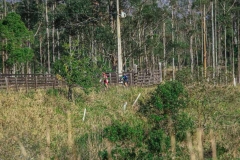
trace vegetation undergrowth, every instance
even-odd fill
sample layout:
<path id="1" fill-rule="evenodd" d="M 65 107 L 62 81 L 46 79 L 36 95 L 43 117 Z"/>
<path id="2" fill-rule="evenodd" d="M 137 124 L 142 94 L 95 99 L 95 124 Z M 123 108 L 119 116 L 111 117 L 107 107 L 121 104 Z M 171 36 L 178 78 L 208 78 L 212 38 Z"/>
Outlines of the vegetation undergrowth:
<path id="1" fill-rule="evenodd" d="M 13 159 L 81 159 L 171 159 L 173 155 L 178 159 L 188 159 L 191 153 L 197 157 L 200 157 L 198 147 L 198 130 L 202 128 L 203 134 L 203 153 L 204 159 L 211 159 L 213 150 L 212 147 L 213 136 L 216 143 L 216 151 L 218 159 L 233 159 L 239 157 L 240 109 L 240 87 L 226 87 L 203 85 L 187 87 L 177 82 L 167 82 L 160 85 L 147 88 L 133 87 L 125 88 L 118 86 L 112 86 L 106 91 L 93 91 L 87 94 L 79 88 L 75 88 L 73 92 L 73 102 L 67 101 L 67 89 L 55 89 L 31 91 L 27 93 L 23 91 L 18 92 L 8 91 L 0 91 L 0 144 L 5 144 L 0 146 L 0 159 L 8 160 Z M 192 141 L 192 153 L 189 149 L 189 136 Z M 132 106 L 140 92 L 141 95 L 135 106 Z M 123 107 L 127 102 L 126 109 Z"/>

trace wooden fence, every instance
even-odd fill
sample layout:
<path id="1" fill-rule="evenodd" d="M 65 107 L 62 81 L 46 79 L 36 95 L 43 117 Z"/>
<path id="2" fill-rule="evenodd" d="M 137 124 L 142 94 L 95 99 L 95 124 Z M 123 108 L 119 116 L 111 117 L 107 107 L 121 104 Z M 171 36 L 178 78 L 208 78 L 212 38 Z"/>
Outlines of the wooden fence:
<path id="1" fill-rule="evenodd" d="M 129 85 L 146 86 L 157 84 L 160 84 L 158 83 L 162 82 L 162 72 L 158 70 L 154 70 L 156 71 L 144 71 L 133 73 L 135 72 L 124 72 L 123 74 L 127 75 L 128 79 L 128 83 Z M 106 73 L 108 77 L 110 85 L 111 84 L 115 84 L 122 83 L 120 75 L 116 73 Z"/>
<path id="2" fill-rule="evenodd" d="M 52 88 L 59 87 L 63 85 L 63 82 L 57 79 L 54 75 L 46 74 L 0 74 L 0 89 L 14 89 L 18 92 L 19 88 L 25 88 L 27 92 L 28 90 L 28 89 L 47 88 Z"/>
<path id="3" fill-rule="evenodd" d="M 20 89 L 18 88 L 25 88 L 27 92 L 29 90 L 27 89 L 48 88 L 52 88 L 61 87 L 65 84 L 64 81 L 59 80 L 54 76 L 56 75 L 46 74 L 0 74 L 0 89 L 13 89 L 17 91 Z M 135 73 L 133 72 L 124 72 L 128 77 L 128 85 L 147 86 L 157 84 L 159 84 L 162 80 L 162 73 L 158 70 L 157 70 L 150 72 L 144 71 Z M 108 75 L 109 83 L 115 85 L 121 83 L 122 83 L 120 75 L 116 73 L 105 73 Z"/>

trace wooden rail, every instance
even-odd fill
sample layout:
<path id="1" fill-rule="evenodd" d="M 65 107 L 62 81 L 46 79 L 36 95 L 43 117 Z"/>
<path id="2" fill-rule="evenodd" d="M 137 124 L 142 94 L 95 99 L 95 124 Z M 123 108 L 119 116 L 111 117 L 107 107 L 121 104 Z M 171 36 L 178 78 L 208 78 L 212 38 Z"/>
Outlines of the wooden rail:
<path id="1" fill-rule="evenodd" d="M 144 71 L 135 73 L 131 72 L 125 72 L 122 74 L 126 74 L 128 78 L 128 84 L 130 85 L 147 86 L 161 83 L 162 81 L 162 75 L 160 71 L 158 70 L 157 70 L 150 72 L 146 72 Z M 116 73 L 106 73 L 108 77 L 110 85 L 111 84 L 116 84 L 121 83 L 121 77 Z"/>
<path id="2" fill-rule="evenodd" d="M 17 91 L 21 88 L 25 88 L 27 92 L 29 89 L 46 88 L 52 88 L 61 87 L 65 84 L 64 81 L 59 80 L 54 76 L 56 75 L 46 74 L 0 74 L 0 89 L 5 89 L 10 90 L 8 89 L 13 89 Z M 128 85 L 147 86 L 157 84 L 158 84 L 162 81 L 161 72 L 158 70 L 155 71 L 149 72 L 139 72 L 135 73 L 131 72 L 124 72 L 124 74 L 126 74 L 128 78 Z M 115 85 L 121 83 L 122 83 L 121 78 L 117 73 L 106 73 L 108 77 L 109 81 L 109 83 Z"/>
<path id="3" fill-rule="evenodd" d="M 29 88 L 30 89 L 45 88 L 50 88 L 50 87 L 54 88 L 57 87 L 61 87 L 63 84 L 63 82 L 59 80 L 54 76 L 52 75 L 34 74 L 0 74 L 0 89 L 14 89 L 18 91 L 20 87 L 21 88 L 25 88 L 27 92 Z"/>

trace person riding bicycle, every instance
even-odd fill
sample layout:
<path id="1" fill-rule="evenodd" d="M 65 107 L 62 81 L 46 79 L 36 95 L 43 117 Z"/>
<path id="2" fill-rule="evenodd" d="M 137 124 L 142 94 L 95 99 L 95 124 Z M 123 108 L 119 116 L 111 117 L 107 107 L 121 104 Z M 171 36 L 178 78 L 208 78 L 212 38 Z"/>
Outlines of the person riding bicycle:
<path id="1" fill-rule="evenodd" d="M 128 78 L 126 74 L 123 74 L 122 78 L 121 78 L 123 81 L 124 86 L 126 86 L 127 88 L 128 84 Z"/>
<path id="2" fill-rule="evenodd" d="M 107 74 L 103 72 L 103 74 L 102 72 L 103 77 L 104 82 L 103 80 L 105 88 L 106 90 L 108 87 L 108 83 L 109 83 L 108 79 Z"/>

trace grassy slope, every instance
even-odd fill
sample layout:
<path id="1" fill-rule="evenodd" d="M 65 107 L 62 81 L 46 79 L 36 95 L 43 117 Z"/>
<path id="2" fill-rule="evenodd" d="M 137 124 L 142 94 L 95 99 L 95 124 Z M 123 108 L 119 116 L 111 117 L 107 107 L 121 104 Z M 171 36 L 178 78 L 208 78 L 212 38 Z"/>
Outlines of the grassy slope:
<path id="1" fill-rule="evenodd" d="M 95 132 L 100 132 L 106 126 L 110 124 L 112 120 L 116 119 L 127 122 L 133 125 L 140 123 L 145 123 L 143 119 L 136 115 L 136 108 L 131 106 L 140 92 L 144 98 L 150 89 L 133 88 L 129 89 L 125 89 L 121 87 L 115 87 L 99 93 L 93 93 L 86 95 L 80 91 L 77 91 L 78 95 L 74 97 L 76 103 L 71 103 L 66 100 L 63 95 L 56 94 L 55 92 L 39 90 L 28 93 L 20 92 L 21 93 L 11 92 L 7 93 L 3 90 L 0 94 L 0 144 L 5 144 L 0 146 L 0 159 L 19 159 L 23 154 L 19 143 L 21 143 L 25 149 L 28 157 L 40 158 L 41 157 L 48 157 L 47 139 L 49 133 L 51 142 L 50 151 L 50 157 L 55 156 L 63 157 L 69 155 L 65 151 L 71 144 L 73 140 L 86 133 Z M 94 149 L 92 149 L 93 153 L 92 158 L 95 159 L 99 150 L 101 150 L 104 144 L 97 146 L 95 144 L 91 144 Z M 126 101 L 128 103 L 126 113 L 123 112 L 123 105 Z M 83 123 L 83 112 L 86 107 L 86 117 Z"/>
<path id="2" fill-rule="evenodd" d="M 125 89 L 121 87 L 112 87 L 107 91 L 103 91 L 99 93 L 92 92 L 91 94 L 86 95 L 77 89 L 75 97 L 75 103 L 68 102 L 63 96 L 65 93 L 60 94 L 53 91 L 48 91 L 40 90 L 28 93 L 20 92 L 11 92 L 7 93 L 3 91 L 0 94 L 0 159 L 24 159 L 24 155 L 27 157 L 36 159 L 60 156 L 60 159 L 72 159 L 72 156 L 81 157 L 90 157 L 90 159 L 98 159 L 98 152 L 104 149 L 111 150 L 112 144 L 105 140 L 100 143 L 97 140 L 104 127 L 110 124 L 113 120 L 117 120 L 131 124 L 132 126 L 143 125 L 149 128 L 146 118 L 137 112 L 138 107 L 131 107 L 139 93 L 142 93 L 140 98 L 143 102 L 149 96 L 149 92 L 155 88 L 133 88 Z M 204 148 L 209 151 L 210 145 L 208 133 L 210 129 L 214 129 L 214 133 L 216 137 L 217 145 L 224 153 L 221 155 L 223 159 L 229 157 L 240 156 L 238 151 L 240 144 L 240 139 L 239 135 L 240 131 L 239 125 L 240 113 L 240 88 L 224 87 L 217 88 L 208 86 L 198 87 L 187 88 L 190 94 L 191 100 L 190 106 L 185 110 L 191 115 L 195 122 L 196 127 L 200 126 L 204 126 Z M 80 138 L 86 133 L 96 133 L 84 144 L 83 144 Z M 126 112 L 123 111 L 123 105 L 126 101 L 128 103 Z M 87 111 L 85 120 L 83 123 L 83 114 L 85 107 Z M 78 147 L 72 144 L 78 138 Z M 50 138 L 50 146 L 47 145 Z M 87 150 L 85 149 L 85 145 L 87 145 Z"/>

